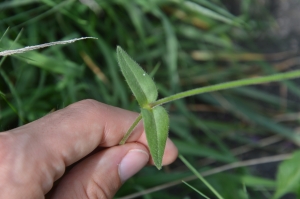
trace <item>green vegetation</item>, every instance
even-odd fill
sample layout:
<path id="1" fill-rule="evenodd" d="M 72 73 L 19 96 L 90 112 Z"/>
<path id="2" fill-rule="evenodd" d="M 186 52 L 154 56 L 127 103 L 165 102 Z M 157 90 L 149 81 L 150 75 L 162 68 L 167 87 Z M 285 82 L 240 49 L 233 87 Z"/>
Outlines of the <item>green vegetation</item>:
<path id="1" fill-rule="evenodd" d="M 147 1 L 101 1 L 96 0 L 82 1 L 68 0 L 64 1 L 44 0 L 11 0 L 0 3 L 0 51 L 15 49 L 28 46 L 83 37 L 96 37 L 98 40 L 84 40 L 66 45 L 60 45 L 1 58 L 0 66 L 0 130 L 3 131 L 34 120 L 74 102 L 87 98 L 92 98 L 104 103 L 139 112 L 139 105 L 145 101 L 137 103 L 125 81 L 117 62 L 116 46 L 120 46 L 152 76 L 156 83 L 159 99 L 188 90 L 256 77 L 275 75 L 292 69 L 294 65 L 290 58 L 296 56 L 290 51 L 284 51 L 280 39 L 270 33 L 276 24 L 266 6 L 259 1 L 244 0 L 239 4 L 227 4 L 219 0 L 209 1 L 205 0 L 183 1 L 179 0 Z M 190 186 L 209 199 L 215 197 L 211 190 L 225 198 L 272 198 L 279 198 L 289 192 L 299 195 L 298 153 L 279 167 L 277 181 L 275 180 L 276 170 L 271 162 L 276 162 L 286 159 L 299 143 L 296 128 L 299 122 L 297 99 L 300 95 L 295 79 L 255 86 L 247 86 L 197 95 L 175 101 L 164 106 L 170 116 L 170 136 L 186 159 L 205 179 L 210 188 L 195 178 L 179 159 L 173 165 L 164 167 L 159 171 L 152 167 L 148 167 L 124 184 L 117 197 L 138 193 L 145 198 L 194 198 L 200 196 Z M 155 106 L 156 99 L 146 96 L 145 100 Z M 181 183 L 182 179 L 188 183 L 190 187 Z M 266 164 L 269 174 L 265 175 Z"/>

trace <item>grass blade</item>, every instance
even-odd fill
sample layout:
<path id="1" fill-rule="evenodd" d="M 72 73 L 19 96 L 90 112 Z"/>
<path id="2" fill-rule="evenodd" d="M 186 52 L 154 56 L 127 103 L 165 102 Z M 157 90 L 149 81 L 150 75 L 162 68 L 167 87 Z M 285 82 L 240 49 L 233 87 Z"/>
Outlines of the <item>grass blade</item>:
<path id="1" fill-rule="evenodd" d="M 187 8 L 201 14 L 211 18 L 217 20 L 230 24 L 233 24 L 233 21 L 230 19 L 215 12 L 200 5 L 190 1 L 188 1 L 184 3 Z"/>
<path id="2" fill-rule="evenodd" d="M 215 195 L 218 199 L 224 199 L 211 185 L 207 182 L 195 168 L 181 155 L 179 155 L 179 157 L 184 164 L 200 179 Z"/>
<path id="3" fill-rule="evenodd" d="M 206 195 L 202 193 L 194 187 L 186 182 L 184 181 L 182 181 L 182 182 L 195 191 L 203 197 L 207 199 L 211 199 L 210 198 L 206 196 Z"/>
<path id="4" fill-rule="evenodd" d="M 9 26 L 5 31 L 0 38 L 0 42 L 1 42 L 4 36 L 8 33 L 9 29 Z"/>

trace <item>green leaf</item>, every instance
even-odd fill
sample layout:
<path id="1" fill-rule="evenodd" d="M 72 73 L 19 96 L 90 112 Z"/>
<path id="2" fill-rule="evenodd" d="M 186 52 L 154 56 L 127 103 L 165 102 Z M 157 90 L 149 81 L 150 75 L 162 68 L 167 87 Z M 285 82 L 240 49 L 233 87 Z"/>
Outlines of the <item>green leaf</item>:
<path id="1" fill-rule="evenodd" d="M 122 48 L 118 46 L 117 49 L 117 57 L 119 65 L 124 76 L 130 88 L 138 102 L 140 106 L 144 108 L 149 106 L 148 105 L 148 104 L 154 102 L 157 98 L 157 90 L 156 86 L 154 82 L 148 74 L 131 58 L 129 56 Z"/>
<path id="2" fill-rule="evenodd" d="M 203 145 L 198 144 L 180 140 L 178 139 L 174 139 L 173 137 L 172 141 L 176 146 L 181 155 L 190 155 L 204 157 L 208 157 L 208 158 L 220 161 L 230 163 L 228 162 L 232 162 L 235 160 L 233 158 L 222 153 L 216 150 Z"/>
<path id="3" fill-rule="evenodd" d="M 168 135 L 169 122 L 169 118 L 167 113 L 165 109 L 160 106 L 158 106 L 151 109 L 146 109 L 142 108 L 141 111 L 144 123 L 145 133 L 146 131 L 146 136 L 151 155 L 155 165 L 158 169 L 161 169 L 162 165 L 162 160 Z"/>
<path id="4" fill-rule="evenodd" d="M 200 5 L 190 1 L 186 1 L 184 4 L 186 8 L 187 8 L 197 13 L 199 13 L 210 18 L 224 22 L 229 24 L 233 24 L 233 20 L 228 18 L 225 16 L 219 14 L 215 12 Z"/>
<path id="5" fill-rule="evenodd" d="M 299 162 L 300 158 L 300 151 L 296 151 L 293 155 L 291 159 L 286 160 L 280 164 L 279 169 L 277 175 L 277 189 L 275 193 L 273 198 L 275 199 L 279 198 L 285 194 L 291 192 L 296 193 L 300 188 L 300 168 L 299 170 L 300 164 Z"/>
<path id="6" fill-rule="evenodd" d="M 240 179 L 243 185 L 248 186 L 246 187 L 260 188 L 258 187 L 269 188 L 275 188 L 276 184 L 274 180 L 272 180 L 260 177 L 249 175 L 243 175 L 245 176 L 241 176 Z"/>

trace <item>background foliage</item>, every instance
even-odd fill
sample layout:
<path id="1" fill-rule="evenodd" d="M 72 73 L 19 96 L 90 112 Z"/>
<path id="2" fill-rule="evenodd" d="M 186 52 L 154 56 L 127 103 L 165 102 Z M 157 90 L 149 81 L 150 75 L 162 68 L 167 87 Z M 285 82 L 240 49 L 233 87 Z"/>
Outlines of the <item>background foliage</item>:
<path id="1" fill-rule="evenodd" d="M 116 61 L 116 46 L 119 45 L 147 71 L 152 74 L 159 88 L 159 97 L 194 88 L 240 79 L 277 73 L 297 68 L 298 63 L 297 52 L 298 40 L 294 34 L 293 40 L 282 34 L 276 3 L 272 1 L 252 0 L 235 1 L 217 0 L 212 1 L 204 0 L 185 1 L 181 0 L 151 0 L 147 1 L 135 0 L 130 1 L 72 0 L 9 0 L 0 2 L 0 50 L 15 49 L 20 47 L 86 36 L 97 37 L 99 40 L 86 40 L 63 46 L 56 46 L 1 59 L 0 72 L 0 130 L 4 131 L 34 120 L 79 100 L 89 98 L 126 109 L 138 111 L 138 106 L 121 74 Z M 232 165 L 244 160 L 294 152 L 300 143 L 284 138 L 296 132 L 299 121 L 298 106 L 300 92 L 296 80 L 257 86 L 245 87 L 195 96 L 181 100 L 165 106 L 171 117 L 170 136 L 186 159 L 199 171 L 208 173 L 208 182 L 225 198 L 270 198 L 276 190 L 276 177 L 277 163 L 258 164 L 253 166 L 238 168 L 212 175 L 208 172 L 222 165 Z M 154 168 L 148 167 L 126 183 L 118 193 L 118 197 L 143 191 L 158 185 L 159 191 L 143 194 L 142 198 L 199 198 L 198 193 L 181 183 L 180 179 L 193 175 L 179 160 L 159 172 Z M 288 190 L 297 194 L 297 187 L 286 189 L 282 173 L 278 177 L 279 194 L 284 195 Z M 209 197 L 213 197 L 211 192 L 198 179 L 188 182 Z M 280 167 L 281 172 L 288 172 L 289 165 L 297 163 L 291 160 Z M 299 178 L 292 182 L 299 186 Z M 292 198 L 296 195 L 290 194 L 285 198 Z M 163 186 L 174 185 L 167 188 Z"/>

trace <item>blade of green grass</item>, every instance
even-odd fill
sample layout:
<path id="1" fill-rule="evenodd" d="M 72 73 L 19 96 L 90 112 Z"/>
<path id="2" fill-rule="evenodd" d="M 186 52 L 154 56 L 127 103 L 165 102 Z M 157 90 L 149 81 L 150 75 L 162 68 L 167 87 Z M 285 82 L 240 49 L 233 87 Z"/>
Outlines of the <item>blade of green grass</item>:
<path id="1" fill-rule="evenodd" d="M 117 105 L 123 107 L 127 107 L 129 103 L 126 93 L 126 87 L 127 85 L 122 82 L 118 75 L 118 71 L 119 69 L 116 61 L 114 56 L 111 56 L 111 54 L 115 54 L 114 50 L 110 49 L 110 48 L 103 38 L 98 33 L 91 29 L 85 29 L 85 30 L 88 34 L 89 35 L 93 35 L 97 36 L 98 40 L 97 39 L 97 44 L 99 48 L 99 53 L 101 52 L 102 53 L 107 65 L 108 65 L 108 69 L 110 74 L 111 75 L 113 92 L 111 100 L 108 104 Z M 118 102 L 118 98 L 120 99 L 121 103 L 120 105 Z"/>
<path id="2" fill-rule="evenodd" d="M 231 90 L 239 95 L 243 95 L 242 96 L 248 97 L 259 100 L 265 103 L 268 103 L 273 104 L 279 106 L 280 106 L 282 102 L 279 96 L 275 96 L 277 95 L 267 93 L 254 88 L 246 87 L 248 88 L 236 88 Z M 293 102 L 288 100 L 287 104 L 290 105 L 296 105 L 297 107 L 297 104 Z"/>
<path id="3" fill-rule="evenodd" d="M 0 22 L 0 26 L 2 24 L 6 24 L 13 23 L 15 21 L 21 20 L 22 18 L 26 18 L 27 16 L 34 15 L 36 13 L 42 13 L 47 10 L 48 6 L 44 5 L 36 7 L 35 7 L 29 10 L 24 11 L 12 16 L 6 17 L 6 18 L 1 20 Z"/>
<path id="4" fill-rule="evenodd" d="M 149 76 L 153 78 L 157 72 L 160 67 L 160 65 L 162 64 L 158 63 L 154 66 L 153 70 L 149 73 Z"/>
<path id="5" fill-rule="evenodd" d="M 50 0 L 40 0 L 47 5 L 52 7 L 51 11 L 52 10 L 60 12 L 76 22 L 77 23 L 81 25 L 86 25 L 87 23 L 87 21 L 82 19 L 81 17 L 78 17 L 74 15 L 65 7 L 70 6 L 74 3 L 78 3 L 74 0 L 66 0 L 62 2 L 64 4 L 58 4 L 57 2 Z"/>
<path id="6" fill-rule="evenodd" d="M 26 5 L 28 4 L 35 3 L 39 0 L 21 0 L 23 1 L 17 0 L 11 0 L 11 1 L 0 3 L 0 11 L 3 10 L 10 8 L 14 8 L 20 6 Z"/>
<path id="7" fill-rule="evenodd" d="M 275 188 L 276 186 L 276 182 L 273 180 L 268 179 L 260 177 L 249 175 L 245 175 L 240 177 L 241 181 L 244 185 L 251 187 L 260 187 L 271 188 Z"/>
<path id="8" fill-rule="evenodd" d="M 0 43 L 2 40 L 4 36 L 5 38 L 5 36 L 8 32 L 9 31 L 9 27 L 7 27 L 7 28 L 3 34 L 2 35 L 0 39 Z"/>
<path id="9" fill-rule="evenodd" d="M 133 2 L 130 1 L 123 6 L 125 6 L 133 24 L 135 27 L 142 41 L 144 41 L 146 37 L 145 29 L 143 27 L 143 18 L 144 16 L 138 6 Z"/>
<path id="10" fill-rule="evenodd" d="M 215 150 L 203 145 L 197 144 L 189 143 L 185 141 L 180 140 L 173 138 L 172 140 L 177 147 L 180 153 L 184 155 L 195 156 L 210 158 L 216 160 L 223 162 L 229 163 L 234 161 L 234 159 L 229 156 L 223 154 L 218 151 Z"/>
<path id="11" fill-rule="evenodd" d="M 300 97 L 300 90 L 298 85 L 291 81 L 283 81 L 283 84 L 287 86 L 290 91 L 297 96 Z"/>
<path id="12" fill-rule="evenodd" d="M 195 168 L 181 155 L 179 155 L 179 157 L 184 164 L 200 179 L 214 194 L 217 198 L 222 199 L 224 198 L 208 183 Z"/>
<path id="13" fill-rule="evenodd" d="M 229 12 L 229 11 L 214 3 L 209 2 L 211 1 L 205 0 L 193 0 L 196 2 L 205 6 L 210 9 L 215 11 L 231 19 L 233 19 L 236 17 Z"/>
<path id="14" fill-rule="evenodd" d="M 21 116 L 19 114 L 18 110 L 8 101 L 3 93 L 0 93 L 1 98 L 4 100 L 11 109 L 20 119 L 20 121 L 21 119 L 24 124 L 25 122 Z M 3 118 L 3 115 L 2 116 Z"/>
<path id="15" fill-rule="evenodd" d="M 174 28 L 176 28 L 176 32 L 180 35 L 192 41 L 195 40 L 200 41 L 224 48 L 231 48 L 233 47 L 233 43 L 229 40 L 226 38 L 221 37 L 218 35 L 211 32 L 207 32 L 199 30 L 197 27 L 190 26 L 190 25 L 183 24 L 179 24 Z"/>
<path id="16" fill-rule="evenodd" d="M 14 25 L 14 29 L 18 29 L 24 26 L 30 24 L 34 24 L 32 23 L 37 22 L 46 17 L 59 11 L 65 6 L 74 1 L 75 0 L 66 0 L 68 1 L 63 1 L 59 3 L 58 4 L 53 2 L 54 5 L 51 6 L 54 6 L 50 9 L 46 11 L 41 13 L 38 15 L 34 17 L 32 17 L 24 22 L 19 24 L 15 26 Z M 65 10 L 61 12 L 65 13 L 63 14 L 69 15 L 70 18 L 72 18 L 78 23 L 82 25 L 85 25 L 86 23 L 86 21 L 82 20 L 82 19 L 71 16 Z M 42 0 L 44 1 L 46 0 Z M 48 0 L 47 2 L 49 2 Z"/>
<path id="17" fill-rule="evenodd" d="M 191 185 L 184 181 L 182 181 L 183 183 L 192 189 L 196 192 L 203 197 L 207 199 L 211 199 L 208 197 L 197 189 Z"/>
<path id="18" fill-rule="evenodd" d="M 3 78 L 5 82 L 8 86 L 13 96 L 16 101 L 17 105 L 17 110 L 14 108 L 11 110 L 17 111 L 17 116 L 18 114 L 19 120 L 19 125 L 22 125 L 24 122 L 24 113 L 23 108 L 22 101 L 19 96 L 19 95 L 14 86 L 11 82 L 6 73 L 1 67 L 3 63 L 6 58 L 7 57 L 2 57 L 2 58 L 0 62 L 0 74 Z M 18 34 L 16 38 L 12 44 L 18 41 L 22 34 L 22 29 Z M 12 109 L 13 106 L 9 103 L 8 103 L 6 99 L 6 101 Z"/>
<path id="19" fill-rule="evenodd" d="M 235 22 L 229 18 L 219 14 L 215 12 L 200 5 L 190 1 L 185 1 L 184 4 L 186 7 L 187 8 L 193 11 L 208 17 L 216 20 L 221 21 L 225 23 L 232 24 Z"/>
<path id="20" fill-rule="evenodd" d="M 164 29 L 166 41 L 166 60 L 167 66 L 169 70 L 170 86 L 172 91 L 175 92 L 178 90 L 179 82 L 179 77 L 177 71 L 177 59 L 178 53 L 177 55 L 178 42 L 173 28 L 170 22 L 166 16 L 161 12 L 158 12 L 158 16 L 161 18 L 163 27 Z"/>
<path id="21" fill-rule="evenodd" d="M 231 111 L 236 112 L 234 111 L 238 110 L 238 112 L 243 113 L 247 117 L 249 121 L 256 123 L 274 132 L 287 138 L 293 142 L 300 143 L 300 136 L 296 134 L 289 128 L 275 122 L 267 117 L 262 114 L 264 113 L 258 113 L 254 111 L 254 110 L 247 106 L 247 102 L 239 101 L 236 98 L 232 97 L 227 102 L 231 101 L 230 102 L 231 106 L 232 104 Z"/>

